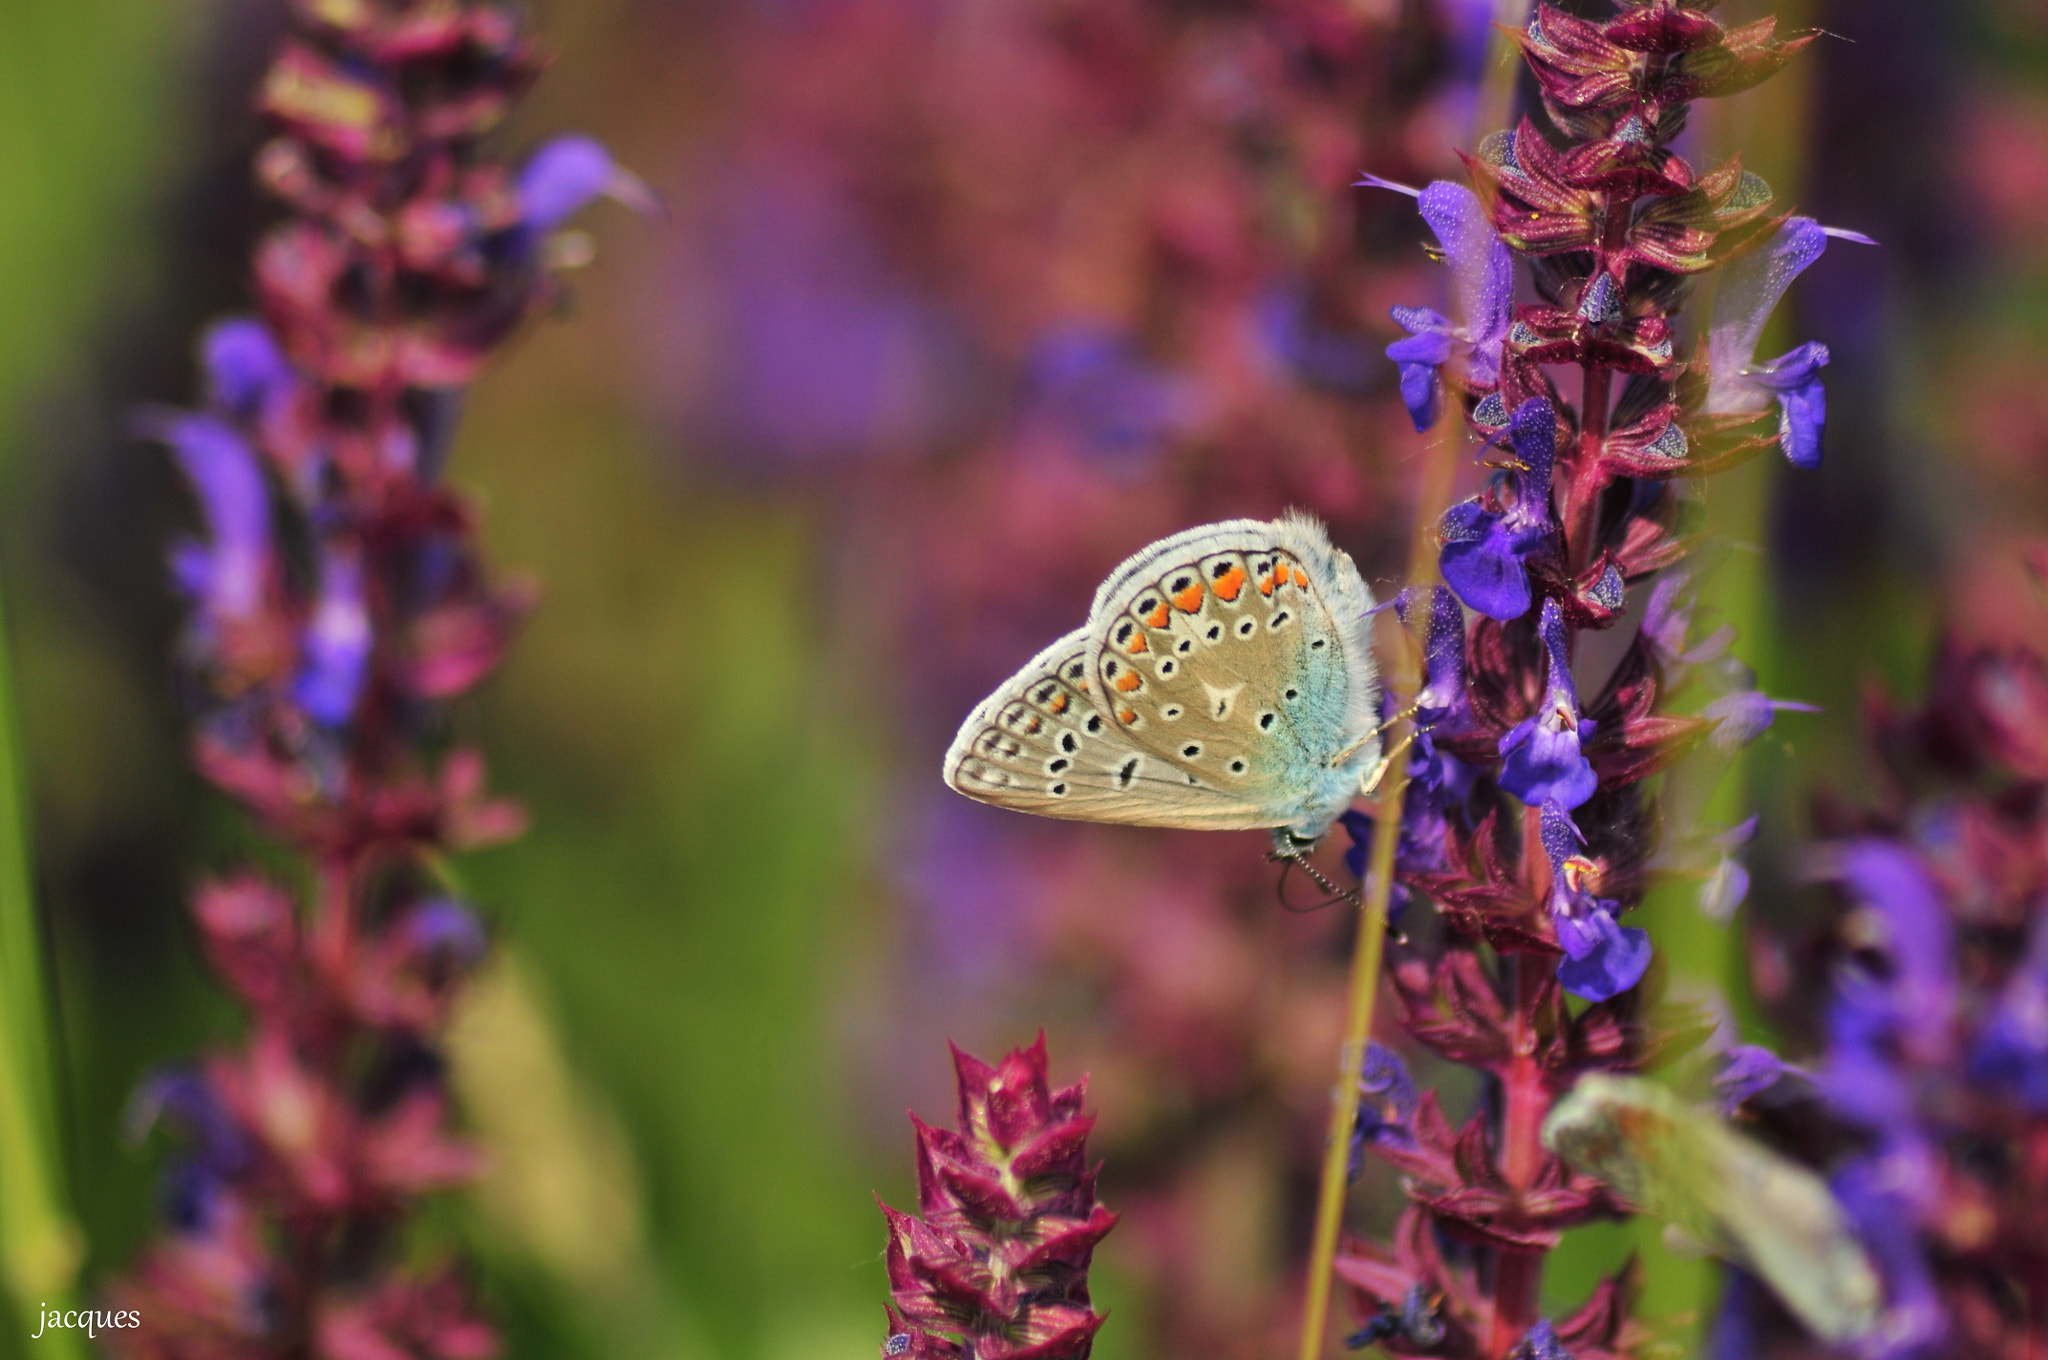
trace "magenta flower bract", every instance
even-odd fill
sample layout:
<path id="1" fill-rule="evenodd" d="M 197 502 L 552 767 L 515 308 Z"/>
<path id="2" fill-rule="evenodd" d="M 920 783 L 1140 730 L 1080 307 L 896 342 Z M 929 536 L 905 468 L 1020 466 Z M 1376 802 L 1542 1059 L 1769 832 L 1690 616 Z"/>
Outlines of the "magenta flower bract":
<path id="1" fill-rule="evenodd" d="M 1086 1277 L 1094 1248 L 1117 1220 L 1095 1200 L 1096 1169 L 1087 1163 L 1085 1142 L 1095 1120 L 1081 1112 L 1086 1082 L 1056 1091 L 1049 1088 L 1043 1034 L 1030 1048 L 1014 1051 L 992 1067 L 954 1048 L 959 1101 L 958 1130 L 937 1129 L 916 1118 L 920 1219 L 882 1206 L 889 1227 L 890 1335 L 883 1345 L 884 1356 L 957 1356 L 964 1360 L 1086 1360 L 1102 1318 L 1090 1305 Z"/>

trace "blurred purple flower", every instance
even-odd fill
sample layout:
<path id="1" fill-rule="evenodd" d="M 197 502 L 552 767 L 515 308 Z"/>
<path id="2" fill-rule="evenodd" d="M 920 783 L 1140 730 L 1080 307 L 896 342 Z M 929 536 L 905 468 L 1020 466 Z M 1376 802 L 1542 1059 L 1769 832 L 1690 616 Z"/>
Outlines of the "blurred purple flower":
<path id="1" fill-rule="evenodd" d="M 1437 237 L 1451 271 L 1456 324 L 1430 308 L 1396 307 L 1391 314 L 1411 336 L 1388 347 L 1387 354 L 1400 367 L 1402 396 L 1418 432 L 1433 426 L 1440 411 L 1441 368 L 1456 355 L 1464 355 L 1468 384 L 1480 390 L 1498 383 L 1503 346 L 1510 327 L 1513 290 L 1513 256 L 1495 231 L 1488 211 L 1468 186 L 1437 180 L 1421 191 L 1368 174 L 1356 185 L 1389 189 L 1417 197 L 1421 213 Z"/>
<path id="2" fill-rule="evenodd" d="M 1664 669 L 1668 681 L 1675 686 L 1691 666 L 1717 660 L 1730 650 L 1737 634 L 1733 624 L 1725 624 L 1700 642 L 1688 645 L 1695 604 L 1691 594 L 1692 578 L 1688 571 L 1668 571 L 1657 578 L 1646 607 L 1640 630 Z"/>
<path id="3" fill-rule="evenodd" d="M 211 401 L 246 420 L 260 416 L 276 395 L 288 390 L 296 375 L 267 325 L 252 317 L 234 317 L 215 324 L 204 333 L 199 346 Z"/>
<path id="4" fill-rule="evenodd" d="M 1712 1080 L 1723 1114 L 1732 1115 L 1740 1105 L 1774 1085 L 1788 1071 L 1788 1065 L 1769 1049 L 1754 1045 L 1736 1045 L 1723 1054 L 1723 1066 Z"/>
<path id="5" fill-rule="evenodd" d="M 1556 414 L 1548 402 L 1541 397 L 1527 400 L 1512 413 L 1511 438 L 1519 469 L 1509 474 L 1516 498 L 1504 510 L 1492 511 L 1483 497 L 1453 505 L 1439 523 L 1441 574 L 1460 600 L 1481 614 L 1504 621 L 1520 618 L 1531 606 L 1532 592 L 1526 559 L 1544 546 L 1555 531 L 1550 504 L 1551 475 L 1556 451 Z"/>
<path id="6" fill-rule="evenodd" d="M 1728 265 L 1721 278 L 1706 346 L 1711 378 L 1703 410 L 1709 414 L 1761 413 L 1775 401 L 1779 405 L 1781 447 L 1792 465 L 1809 469 L 1820 462 L 1826 408 L 1818 372 L 1829 361 L 1827 346 L 1811 341 L 1773 360 L 1757 363 L 1754 352 L 1772 312 L 1795 278 L 1823 254 L 1828 236 L 1874 245 L 1862 234 L 1822 227 L 1811 218 L 1793 217 L 1774 236 Z"/>
<path id="7" fill-rule="evenodd" d="M 1748 745 L 1772 725 L 1776 711 L 1816 713 L 1821 711 L 1817 706 L 1797 701 L 1775 700 L 1755 689 L 1734 690 L 1702 707 L 1701 716 L 1715 724 L 1710 738 L 1714 745 L 1725 750 L 1734 750 Z"/>
<path id="8" fill-rule="evenodd" d="M 1153 461 L 1170 439 L 1193 422 L 1199 401 L 1192 383 L 1182 375 L 1146 360 L 1124 334 L 1089 322 L 1052 327 L 1038 342 L 1027 365 L 1027 419 L 1044 419 L 1058 426 L 1084 458 L 1113 472 L 1135 473 Z"/>
<path id="9" fill-rule="evenodd" d="M 238 432 L 215 416 L 182 414 L 164 418 L 152 432 L 168 444 L 198 498 L 211 541 L 203 547 L 188 545 L 176 551 L 173 568 L 180 585 L 201 599 L 204 616 L 212 623 L 249 618 L 260 609 L 270 563 L 271 511 L 268 490 L 254 451 Z"/>
<path id="10" fill-rule="evenodd" d="M 1558 1340 L 1552 1325 L 1548 1320 L 1544 1319 L 1537 1322 L 1509 1354 L 1508 1360 L 1574 1360 L 1571 1355 Z"/>
<path id="11" fill-rule="evenodd" d="M 1555 802 L 1567 811 L 1587 801 L 1598 787 L 1598 778 L 1582 750 L 1582 742 L 1591 737 L 1595 723 L 1581 718 L 1579 702 L 1571 672 L 1567 639 L 1560 609 L 1554 600 L 1544 601 L 1539 631 L 1548 653 L 1546 693 L 1539 711 L 1501 736 L 1499 750 L 1505 761 L 1498 781 L 1501 787 L 1531 807 Z"/>
<path id="12" fill-rule="evenodd" d="M 2035 916 L 2026 955 L 2007 979 L 1990 1018 L 1979 1033 L 1971 1055 L 1971 1071 L 1979 1078 L 2015 1088 L 2021 1101 L 2032 1113 L 2048 1112 L 2048 912 Z"/>
<path id="13" fill-rule="evenodd" d="M 643 182 L 617 165 L 607 150 L 597 140 L 570 134 L 550 140 L 532 154 L 520 171 L 516 183 L 522 224 L 532 233 L 552 232 L 599 196 L 608 196 L 650 216 L 661 212 L 660 202 Z"/>
<path id="14" fill-rule="evenodd" d="M 1276 285 L 1266 295 L 1256 311 L 1260 333 L 1275 356 L 1303 382 L 1326 390 L 1355 395 L 1369 391 L 1380 367 L 1376 347 L 1362 337 L 1320 323 L 1311 312 L 1307 291 L 1298 284 Z"/>
<path id="15" fill-rule="evenodd" d="M 350 719 L 362 691 L 374 637 L 364 595 L 364 575 L 360 552 L 352 546 L 325 544 L 320 552 L 321 576 L 320 595 L 303 633 L 301 666 L 294 683 L 294 696 L 311 717 L 329 727 L 339 727 Z"/>

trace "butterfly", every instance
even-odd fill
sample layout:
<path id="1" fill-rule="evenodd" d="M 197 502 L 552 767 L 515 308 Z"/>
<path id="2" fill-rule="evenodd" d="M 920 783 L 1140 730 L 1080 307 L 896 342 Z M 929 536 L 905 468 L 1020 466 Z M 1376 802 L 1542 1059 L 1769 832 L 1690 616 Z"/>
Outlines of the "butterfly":
<path id="1" fill-rule="evenodd" d="M 1234 520 L 1192 528 L 1151 544 L 1119 565 L 1097 591 L 1086 625 L 1048 646 L 978 706 L 962 725 L 944 761 L 949 786 L 978 801 L 1038 815 L 1127 825 L 1212 830 L 1273 829 L 1280 850 L 1294 855 L 1321 838 L 1379 765 L 1378 682 L 1369 637 L 1372 596 L 1349 556 L 1332 546 L 1320 522 L 1291 511 L 1278 521 Z"/>
<path id="2" fill-rule="evenodd" d="M 1815 1334 L 1838 1345 L 1870 1335 L 1882 1323 L 1882 1288 L 1875 1267 L 1854 1233 L 1848 1216 L 1819 1175 L 1695 1109 L 1666 1088 L 1645 1080 L 1588 1073 L 1549 1113 L 1542 1130 L 1543 1143 L 1578 1169 L 1603 1181 L 1632 1206 L 1667 1220 L 1686 1236 L 1759 1275 Z"/>

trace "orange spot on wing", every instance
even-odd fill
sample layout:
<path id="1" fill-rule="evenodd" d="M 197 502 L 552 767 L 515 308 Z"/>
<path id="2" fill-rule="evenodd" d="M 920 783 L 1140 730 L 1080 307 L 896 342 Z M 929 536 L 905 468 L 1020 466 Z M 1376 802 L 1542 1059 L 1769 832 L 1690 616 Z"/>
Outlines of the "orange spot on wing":
<path id="1" fill-rule="evenodd" d="M 1269 596 L 1273 593 L 1275 586 L 1280 579 L 1278 569 L 1259 580 L 1258 587 L 1262 595 Z"/>
<path id="2" fill-rule="evenodd" d="M 1166 602 L 1162 601 L 1153 613 L 1145 616 L 1144 620 L 1150 627 L 1157 628 L 1165 627 L 1170 617 L 1170 611 Z"/>
<path id="3" fill-rule="evenodd" d="M 1143 653 L 1149 650 L 1147 638 L 1141 633 L 1134 637 L 1127 647 L 1127 653 L 1134 655 Z"/>
<path id="4" fill-rule="evenodd" d="M 1183 612 L 1192 613 L 1199 609 L 1204 589 L 1200 581 L 1196 581 L 1186 589 L 1172 597 L 1172 603 Z"/>
<path id="5" fill-rule="evenodd" d="M 1033 716 L 1027 725 L 1026 729 L 1027 735 L 1036 735 L 1043 727 L 1043 722 L 1041 718 Z"/>
<path id="6" fill-rule="evenodd" d="M 1141 679 L 1136 672 L 1127 672 L 1114 682 L 1115 686 L 1119 691 L 1127 693 L 1135 691 L 1140 687 Z"/>
<path id="7" fill-rule="evenodd" d="M 1292 573 L 1294 584 L 1299 587 L 1306 589 L 1309 585 L 1309 578 L 1301 568 L 1295 567 Z"/>
<path id="8" fill-rule="evenodd" d="M 1225 602 L 1235 602 L 1249 576 L 1242 567 L 1233 565 L 1225 575 L 1217 580 L 1213 587 L 1214 593 Z"/>
<path id="9" fill-rule="evenodd" d="M 1048 706 L 1049 710 L 1056 715 L 1064 712 L 1070 704 L 1070 696 L 1064 692 L 1056 694 Z"/>
<path id="10" fill-rule="evenodd" d="M 1133 710 L 1123 709 L 1118 712 L 1118 717 L 1120 721 L 1126 724 L 1136 723 L 1137 715 Z"/>

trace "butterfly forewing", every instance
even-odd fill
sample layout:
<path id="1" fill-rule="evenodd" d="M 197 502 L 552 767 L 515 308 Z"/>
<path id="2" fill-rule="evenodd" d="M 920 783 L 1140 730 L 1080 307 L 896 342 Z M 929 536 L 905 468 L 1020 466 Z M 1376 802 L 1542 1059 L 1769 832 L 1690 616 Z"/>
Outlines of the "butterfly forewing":
<path id="1" fill-rule="evenodd" d="M 1357 790 L 1351 760 L 1336 770 L 1332 757 L 1370 732 L 1354 731 L 1353 657 L 1302 553 L 1280 543 L 1286 523 L 1231 525 L 1186 546 L 1201 554 L 1173 564 L 1150 581 L 1127 579 L 1123 589 L 1098 603 L 1109 608 L 1092 675 L 1112 720 L 1136 746 L 1158 757 L 1189 788 L 1213 789 L 1249 805 L 1247 826 L 1326 822 Z M 1324 544 L 1324 553 L 1350 566 Z"/>

